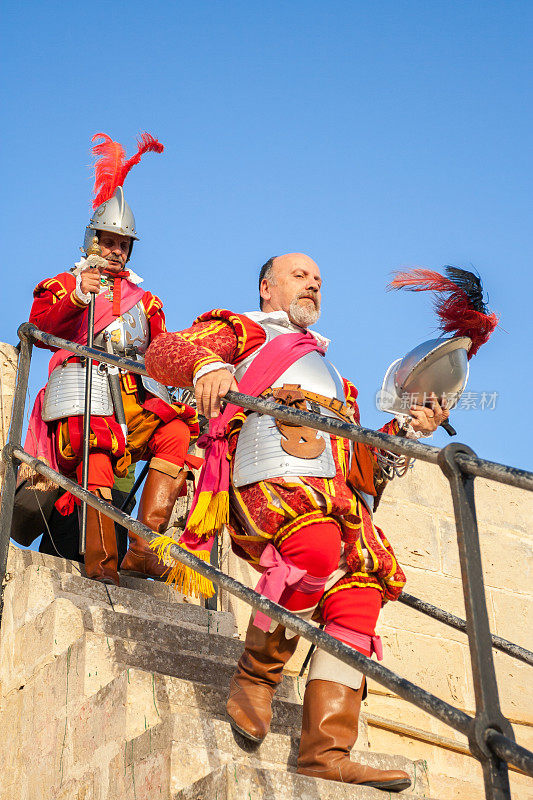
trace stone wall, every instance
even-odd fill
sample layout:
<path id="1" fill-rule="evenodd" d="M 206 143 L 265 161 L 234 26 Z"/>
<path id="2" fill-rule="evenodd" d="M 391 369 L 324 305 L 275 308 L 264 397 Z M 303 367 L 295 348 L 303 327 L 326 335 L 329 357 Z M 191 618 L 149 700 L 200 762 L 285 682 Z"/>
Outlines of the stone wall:
<path id="1" fill-rule="evenodd" d="M 389 485 L 376 515 L 376 522 L 386 532 L 407 575 L 407 592 L 464 618 L 464 607 L 451 495 L 445 478 L 437 467 L 417 462 L 404 479 L 396 479 Z M 533 497 L 530 493 L 476 478 L 475 488 L 489 618 L 492 632 L 509 639 L 529 649 L 533 649 L 533 592 L 529 581 L 533 560 L 533 550 L 530 523 L 533 518 Z M 369 725 L 369 745 L 373 750 L 399 753 L 416 759 L 426 759 L 431 766 L 433 793 L 455 800 L 476 800 L 484 797 L 480 767 L 466 752 L 466 738 L 371 681 L 366 709 Z M 469 713 L 475 710 L 467 636 L 398 603 L 387 603 L 378 622 L 385 649 L 384 665 Z M 502 708 L 513 724 L 518 742 L 533 749 L 533 686 L 530 667 L 494 650 Z M 226 542 L 223 547 L 223 562 L 226 569 L 249 585 L 257 582 L 257 574 L 233 556 Z M 222 606 L 235 612 L 241 637 L 245 631 L 249 612 L 241 602 L 225 596 Z M 307 643 L 300 643 L 297 653 L 289 666 L 293 673 L 298 671 L 308 648 Z M 525 779 L 513 772 L 513 781 L 520 790 L 517 796 L 525 798 Z"/>
<path id="2" fill-rule="evenodd" d="M 9 344 L 0 342 L 0 449 L 4 446 L 7 441 L 10 423 L 13 397 L 16 380 L 16 374 L 18 358 L 18 354 L 16 348 Z M 0 486 L 1 482 L 2 469 L 0 467 Z"/>

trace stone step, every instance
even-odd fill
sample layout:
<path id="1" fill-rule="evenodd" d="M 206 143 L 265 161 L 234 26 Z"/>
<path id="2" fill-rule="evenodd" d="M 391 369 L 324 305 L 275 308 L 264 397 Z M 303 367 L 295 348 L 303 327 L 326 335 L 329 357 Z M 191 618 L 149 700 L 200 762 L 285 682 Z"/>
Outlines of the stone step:
<path id="1" fill-rule="evenodd" d="M 126 614 L 116 613 L 100 606 L 84 606 L 83 598 L 75 597 L 77 605 L 65 596 L 53 599 L 43 611 L 16 629 L 10 628 L 8 619 L 3 622 L 0 675 L 4 694 L 18 689 L 40 670 L 74 648 L 77 654 L 81 639 L 86 645 L 81 658 L 87 678 L 98 676 L 98 680 L 90 682 L 94 691 L 116 676 L 118 669 L 136 668 L 214 687 L 220 692 L 220 697 L 225 698 L 236 660 L 243 646 L 235 639 L 208 633 L 206 629 L 184 624 L 171 626 Z M 299 729 L 301 717 L 301 704 L 305 684 L 303 679 L 284 677 L 275 702 L 276 724 Z"/>
<path id="2" fill-rule="evenodd" d="M 182 709 L 169 715 L 158 725 L 129 742 L 126 748 L 127 757 L 131 764 L 141 763 L 165 753 L 169 754 L 172 764 L 172 791 L 176 792 L 204 776 L 210 771 L 226 764 L 242 763 L 257 768 L 270 768 L 295 772 L 298 752 L 299 732 L 290 735 L 286 732 L 272 730 L 260 745 L 250 742 L 234 732 L 226 719 L 204 712 L 187 708 L 185 716 Z M 413 783 L 412 796 L 426 797 L 428 792 L 427 775 L 421 762 L 413 762 L 406 758 L 353 749 L 351 758 L 355 761 L 384 769 L 403 769 L 409 774 Z M 169 742 L 173 745 L 169 751 Z"/>
<path id="3" fill-rule="evenodd" d="M 168 786 L 159 784 L 158 796 L 169 797 L 223 764 L 246 763 L 258 768 L 295 769 L 298 732 L 287 733 L 287 726 L 276 727 L 259 747 L 233 733 L 224 716 L 225 692 L 206 686 L 134 669 L 125 669 L 113 678 L 100 659 L 97 667 L 94 662 L 101 650 L 94 635 L 88 634 L 65 654 L 46 666 L 28 685 L 10 694 L 4 712 L 4 723 L 13 731 L 16 727 L 20 740 L 32 743 L 25 751 L 25 761 L 42 763 L 43 774 L 54 777 L 51 785 L 25 785 L 25 770 L 19 760 L 15 774 L 5 773 L 5 786 L 25 786 L 24 798 L 53 797 L 63 771 L 67 775 L 102 773 L 98 779 L 110 781 L 108 798 L 151 797 L 139 793 L 139 775 L 168 776 Z M 353 753 L 355 759 L 375 765 L 405 769 L 412 775 L 421 796 L 426 796 L 427 782 L 421 784 L 422 768 L 405 759 L 364 752 Z M 30 769 L 27 774 L 35 776 L 36 771 Z M 119 666 L 112 660 L 115 672 Z"/>
<path id="4" fill-rule="evenodd" d="M 72 575 L 60 575 L 46 567 L 31 565 L 9 582 L 6 590 L 9 612 L 3 619 L 2 634 L 5 645 L 0 673 L 9 688 L 13 682 L 26 682 L 33 668 L 60 654 L 85 631 L 105 634 L 106 640 L 114 639 L 119 656 L 135 666 L 184 678 L 227 687 L 243 646 L 234 633 L 233 617 L 229 612 L 207 611 L 199 607 L 186 604 L 172 605 L 144 597 L 141 606 L 148 600 L 147 616 L 129 612 L 130 604 L 135 604 L 135 593 L 109 586 L 114 605 L 110 607 L 105 585 Z M 304 679 L 285 676 L 278 693 L 284 700 L 300 705 L 305 685 Z M 10 662 L 9 656 L 11 652 L 25 653 L 16 665 Z M 6 646 L 9 639 L 16 643 L 15 647 Z M 160 606 L 162 614 L 160 619 L 157 615 Z"/>
<path id="5" fill-rule="evenodd" d="M 170 623 L 176 621 L 185 622 L 221 634 L 229 636 L 238 635 L 232 612 L 207 610 L 201 606 L 186 602 L 171 602 L 136 589 L 103 585 L 74 572 L 60 572 L 53 568 L 37 564 L 30 564 L 19 573 L 12 573 L 7 585 L 10 589 L 11 599 L 14 603 L 12 612 L 15 618 L 25 617 L 28 613 L 35 613 L 43 608 L 47 598 L 66 596 L 74 601 L 75 596 L 118 612 L 131 612 L 137 616 L 151 618 Z M 142 585 L 163 587 L 156 581 L 140 581 Z M 169 587 L 163 593 L 166 598 Z"/>
<path id="6" fill-rule="evenodd" d="M 236 763 L 221 766 L 193 784 L 177 791 L 171 800 L 244 800 L 287 800 L 292 797 L 301 800 L 383 800 L 394 795 L 372 788 L 310 778 L 290 772 Z M 409 790 L 396 796 L 405 800 L 410 800 L 421 795 L 413 795 Z"/>
<path id="7" fill-rule="evenodd" d="M 106 739 L 99 731 L 104 731 L 108 706 L 130 709 L 129 724 L 124 723 L 125 729 L 132 730 L 132 726 L 147 728 L 128 741 L 119 755 L 125 759 L 124 777 L 129 770 L 138 775 L 140 764 L 148 775 L 152 773 L 149 762 L 170 761 L 171 766 L 162 770 L 172 776 L 171 788 L 173 792 L 194 782 L 219 766 L 240 762 L 259 767 L 274 767 L 280 769 L 295 769 L 300 729 L 290 730 L 284 725 L 275 726 L 261 745 L 254 744 L 234 733 L 225 716 L 225 693 L 187 681 L 149 674 L 139 670 L 129 669 L 126 681 L 122 675 L 84 704 L 79 716 L 84 720 L 84 736 L 90 741 L 100 734 L 100 746 L 107 747 Z M 414 785 L 413 795 L 427 796 L 428 782 L 424 766 L 402 757 L 395 757 L 358 750 L 353 752 L 354 759 L 377 767 L 403 769 L 410 774 Z M 121 783 L 112 791 L 113 796 L 127 790 L 127 786 Z M 116 738 L 111 731 L 109 742 Z M 91 712 L 91 721 L 88 725 L 89 708 Z"/>
<path id="8" fill-rule="evenodd" d="M 22 572 L 30 566 L 46 567 L 58 573 L 65 573 L 85 577 L 84 566 L 80 563 L 30 550 L 24 550 L 10 542 L 8 555 L 7 574 L 12 577 Z M 179 604 L 183 602 L 183 596 L 163 582 L 125 576 L 121 576 L 121 588 L 134 589 L 142 594 L 170 603 Z"/>

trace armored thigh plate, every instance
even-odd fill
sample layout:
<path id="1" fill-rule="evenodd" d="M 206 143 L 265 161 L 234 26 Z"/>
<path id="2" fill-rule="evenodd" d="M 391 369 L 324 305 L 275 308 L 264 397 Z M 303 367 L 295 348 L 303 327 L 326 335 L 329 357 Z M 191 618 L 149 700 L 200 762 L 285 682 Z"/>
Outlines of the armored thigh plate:
<path id="1" fill-rule="evenodd" d="M 42 415 L 43 420 L 47 422 L 72 416 L 83 415 L 85 408 L 85 366 L 79 363 L 67 363 L 52 372 L 45 391 Z M 91 416 L 109 416 L 113 414 L 113 405 L 106 372 L 100 369 L 98 365 L 92 365 Z"/>
<path id="2" fill-rule="evenodd" d="M 170 405 L 171 401 L 170 394 L 167 387 L 157 381 L 153 378 L 142 375 L 141 380 L 142 384 L 146 391 L 157 397 Z M 137 357 L 137 360 L 143 361 L 142 357 Z"/>

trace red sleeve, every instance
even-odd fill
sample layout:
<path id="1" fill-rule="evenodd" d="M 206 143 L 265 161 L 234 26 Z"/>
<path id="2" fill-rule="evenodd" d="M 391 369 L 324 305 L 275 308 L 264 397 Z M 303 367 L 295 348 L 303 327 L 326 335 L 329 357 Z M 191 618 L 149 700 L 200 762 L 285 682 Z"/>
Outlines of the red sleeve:
<path id="1" fill-rule="evenodd" d="M 357 424 L 360 424 L 360 415 L 357 402 L 358 391 L 354 384 L 347 379 L 343 378 L 345 396 L 347 405 L 354 410 L 354 418 Z M 400 426 L 397 420 L 393 418 L 382 426 L 379 430 L 381 432 L 392 435 L 398 435 L 398 433 Z"/>
<path id="2" fill-rule="evenodd" d="M 165 316 L 163 309 L 163 304 L 159 297 L 154 295 L 149 292 L 145 292 L 142 301 L 150 326 L 150 341 L 153 342 L 155 338 L 166 331 Z"/>
<path id="3" fill-rule="evenodd" d="M 183 387 L 192 385 L 194 376 L 202 366 L 219 361 L 233 364 L 237 364 L 264 342 L 266 335 L 263 328 L 242 315 L 235 314 L 226 310 L 216 309 L 198 317 L 190 328 L 176 333 L 161 333 L 148 349 L 145 358 L 146 367 L 150 375 L 166 385 Z"/>
<path id="4" fill-rule="evenodd" d="M 30 314 L 29 321 L 45 332 L 67 339 L 73 339 L 77 332 L 82 318 L 87 309 L 87 305 L 83 304 L 74 293 L 76 280 L 72 273 L 62 273 L 53 278 L 44 280 L 37 285 L 33 294 L 34 298 Z M 35 343 L 43 348 L 45 345 Z"/>
<path id="5" fill-rule="evenodd" d="M 393 418 L 384 424 L 379 430 L 384 433 L 391 435 L 400 435 L 399 432 L 400 428 L 400 424 L 397 419 Z"/>
<path id="6" fill-rule="evenodd" d="M 343 378 L 343 381 L 346 404 L 349 408 L 353 410 L 354 419 L 357 424 L 360 424 L 360 414 L 357 402 L 358 391 L 354 384 L 345 378 Z"/>

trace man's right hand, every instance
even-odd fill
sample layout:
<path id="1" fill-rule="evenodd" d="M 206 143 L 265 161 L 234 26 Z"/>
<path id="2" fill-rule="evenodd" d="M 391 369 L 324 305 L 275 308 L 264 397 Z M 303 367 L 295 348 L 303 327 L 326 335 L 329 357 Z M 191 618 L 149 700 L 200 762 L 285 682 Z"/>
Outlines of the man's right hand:
<path id="1" fill-rule="evenodd" d="M 81 278 L 80 287 L 83 294 L 87 294 L 91 293 L 98 294 L 100 287 L 100 270 L 95 267 L 86 269 L 81 272 Z"/>
<path id="2" fill-rule="evenodd" d="M 238 391 L 238 386 L 236 381 L 230 371 L 224 368 L 221 368 L 207 373 L 198 379 L 195 388 L 195 394 L 198 413 L 210 419 L 216 416 L 220 413 L 221 398 L 230 390 Z"/>

